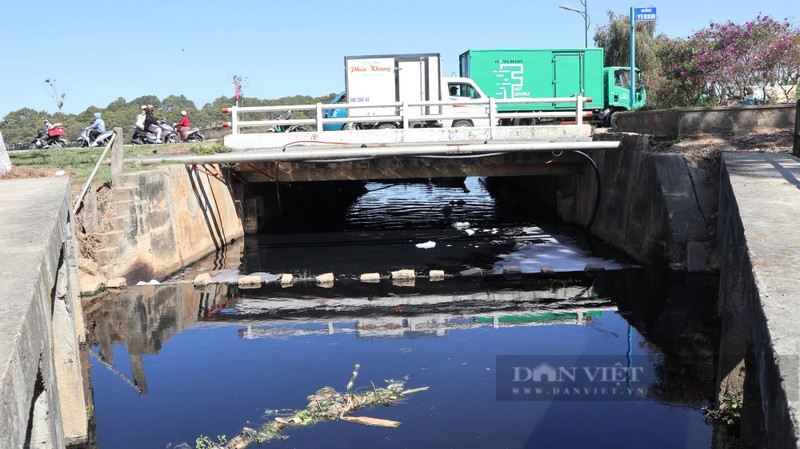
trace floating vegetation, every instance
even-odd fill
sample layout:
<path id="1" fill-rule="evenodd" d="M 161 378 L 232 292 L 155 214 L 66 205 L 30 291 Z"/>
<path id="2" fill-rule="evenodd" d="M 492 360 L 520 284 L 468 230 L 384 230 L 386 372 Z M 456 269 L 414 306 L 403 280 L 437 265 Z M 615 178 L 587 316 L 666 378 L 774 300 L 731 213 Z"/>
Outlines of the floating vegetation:
<path id="1" fill-rule="evenodd" d="M 305 409 L 288 413 L 283 416 L 277 416 L 257 430 L 245 427 L 237 436 L 228 441 L 223 438 L 218 438 L 219 442 L 214 444 L 208 437 L 204 439 L 202 449 L 242 449 L 253 443 L 262 443 L 275 439 L 284 439 L 288 437 L 282 434 L 285 429 L 307 426 L 327 421 L 340 420 L 369 426 L 398 427 L 401 423 L 397 421 L 361 416 L 351 416 L 352 413 L 362 408 L 393 405 L 411 394 L 427 390 L 428 387 L 405 389 L 408 376 L 398 380 L 392 379 L 386 380 L 386 387 L 376 387 L 373 383 L 371 390 L 355 392 L 350 391 L 358 374 L 359 365 L 355 365 L 354 371 L 345 391 L 339 392 L 328 386 L 322 388 L 307 398 L 309 402 Z"/>

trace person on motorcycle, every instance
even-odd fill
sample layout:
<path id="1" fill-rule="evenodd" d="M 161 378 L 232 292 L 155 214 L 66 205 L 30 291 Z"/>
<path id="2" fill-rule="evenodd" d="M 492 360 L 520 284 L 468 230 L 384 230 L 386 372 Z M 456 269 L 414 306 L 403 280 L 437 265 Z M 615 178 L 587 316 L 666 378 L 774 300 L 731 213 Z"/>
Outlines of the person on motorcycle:
<path id="1" fill-rule="evenodd" d="M 181 120 L 174 125 L 176 132 L 181 142 L 185 142 L 189 129 L 190 131 L 190 124 L 186 110 L 181 111 Z"/>
<path id="2" fill-rule="evenodd" d="M 145 129 L 156 134 L 156 143 L 162 143 L 161 140 L 162 129 L 157 118 L 153 114 L 154 109 L 153 105 L 147 105 L 145 112 Z"/>
<path id="3" fill-rule="evenodd" d="M 88 136 L 93 143 L 99 135 L 105 132 L 105 124 L 101 117 L 101 113 L 98 112 L 94 114 L 95 122 L 89 127 L 89 131 Z"/>
<path id="4" fill-rule="evenodd" d="M 135 122 L 135 126 L 138 130 L 143 131 L 145 130 L 146 107 L 145 105 L 143 105 L 139 107 L 141 112 L 137 115 L 137 117 Z"/>
<path id="5" fill-rule="evenodd" d="M 49 135 L 49 131 L 54 127 L 54 125 L 50 123 L 49 119 L 44 119 L 45 131 L 46 134 Z"/>

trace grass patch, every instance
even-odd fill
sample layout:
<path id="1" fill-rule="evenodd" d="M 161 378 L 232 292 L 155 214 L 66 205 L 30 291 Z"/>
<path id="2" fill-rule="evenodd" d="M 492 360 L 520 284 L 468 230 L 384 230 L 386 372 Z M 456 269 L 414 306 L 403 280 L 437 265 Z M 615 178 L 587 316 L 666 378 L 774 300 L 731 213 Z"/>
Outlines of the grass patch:
<path id="1" fill-rule="evenodd" d="M 70 174 L 72 181 L 85 183 L 103 152 L 104 148 L 53 148 L 40 150 L 12 152 L 8 153 L 14 167 L 23 167 L 32 172 L 40 172 L 44 173 L 61 170 Z M 123 158 L 150 156 L 157 153 L 161 155 L 198 154 L 210 154 L 231 152 L 233 150 L 217 142 L 204 142 L 191 144 L 185 143 L 170 145 L 166 144 L 152 145 L 124 145 L 123 150 Z M 111 180 L 111 172 L 110 163 L 111 151 L 109 150 L 103 163 L 98 170 L 93 182 L 103 183 Z M 124 173 L 154 169 L 155 166 L 136 166 L 126 163 L 123 167 Z"/>
<path id="2" fill-rule="evenodd" d="M 196 145 L 191 147 L 190 150 L 192 153 L 199 154 L 209 154 L 228 153 L 234 150 L 221 144 L 216 144 L 212 146 L 204 145 Z"/>

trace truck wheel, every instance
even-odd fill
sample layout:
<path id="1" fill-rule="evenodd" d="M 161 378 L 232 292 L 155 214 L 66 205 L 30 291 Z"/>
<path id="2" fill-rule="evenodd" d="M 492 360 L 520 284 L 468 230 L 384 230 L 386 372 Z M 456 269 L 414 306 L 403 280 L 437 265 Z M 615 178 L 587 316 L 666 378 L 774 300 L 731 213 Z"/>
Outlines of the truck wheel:
<path id="1" fill-rule="evenodd" d="M 606 116 L 605 121 L 605 125 L 610 128 L 615 128 L 616 126 L 616 121 L 617 117 L 615 111 L 612 111 Z"/>
<path id="2" fill-rule="evenodd" d="M 452 126 L 453 128 L 460 127 L 472 127 L 474 126 L 472 122 L 468 120 L 457 120 L 453 122 Z"/>
<path id="3" fill-rule="evenodd" d="M 393 123 L 383 123 L 377 126 L 378 129 L 397 129 L 397 126 Z"/>
<path id="4" fill-rule="evenodd" d="M 535 119 L 531 118 L 523 118 L 519 119 L 514 119 L 514 126 L 534 126 L 537 124 L 536 123 Z"/>
<path id="5" fill-rule="evenodd" d="M 347 123 L 343 125 L 342 130 L 350 131 L 351 130 L 358 130 L 359 128 L 357 124 L 353 123 Z"/>

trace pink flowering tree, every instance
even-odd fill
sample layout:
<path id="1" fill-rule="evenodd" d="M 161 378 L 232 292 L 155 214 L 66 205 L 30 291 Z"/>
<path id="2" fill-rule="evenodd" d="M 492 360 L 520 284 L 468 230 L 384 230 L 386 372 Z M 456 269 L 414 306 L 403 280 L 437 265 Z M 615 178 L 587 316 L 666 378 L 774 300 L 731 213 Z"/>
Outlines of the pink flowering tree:
<path id="1" fill-rule="evenodd" d="M 800 31 L 786 20 L 778 21 L 767 16 L 759 16 L 754 20 L 743 24 L 711 22 L 708 28 L 698 31 L 688 38 L 662 41 L 658 51 L 660 66 L 655 75 L 659 102 L 673 106 L 690 106 L 708 104 L 721 104 L 742 97 L 747 88 L 754 88 L 760 100 L 787 101 L 800 80 Z M 784 98 L 764 98 L 770 87 L 772 95 Z"/>

